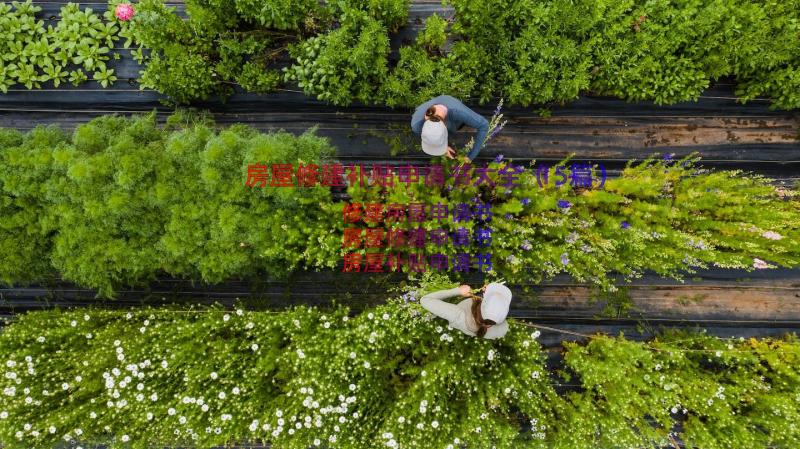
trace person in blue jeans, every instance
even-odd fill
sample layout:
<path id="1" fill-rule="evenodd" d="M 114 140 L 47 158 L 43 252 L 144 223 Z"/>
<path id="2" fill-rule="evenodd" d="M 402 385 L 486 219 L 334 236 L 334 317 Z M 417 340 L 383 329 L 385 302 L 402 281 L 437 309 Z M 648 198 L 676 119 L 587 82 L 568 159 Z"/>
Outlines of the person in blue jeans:
<path id="1" fill-rule="evenodd" d="M 475 138 L 473 147 L 465 159 L 467 163 L 475 159 L 480 151 L 489 130 L 489 121 L 466 106 L 456 98 L 448 95 L 440 95 L 418 106 L 412 115 L 411 124 L 412 131 L 421 137 L 422 150 L 429 155 L 436 156 L 444 155 L 451 159 L 455 158 L 455 151 L 448 145 L 448 136 L 466 125 L 478 130 Z"/>

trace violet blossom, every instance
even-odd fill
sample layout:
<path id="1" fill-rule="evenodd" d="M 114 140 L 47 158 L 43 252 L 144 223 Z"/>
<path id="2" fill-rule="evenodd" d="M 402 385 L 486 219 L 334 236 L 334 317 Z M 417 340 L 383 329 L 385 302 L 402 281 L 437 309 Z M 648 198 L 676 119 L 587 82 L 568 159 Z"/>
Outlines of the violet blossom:
<path id="1" fill-rule="evenodd" d="M 568 209 L 570 206 L 571 208 L 571 203 L 569 201 L 565 200 L 558 200 L 557 205 L 558 207 L 564 209 Z"/>

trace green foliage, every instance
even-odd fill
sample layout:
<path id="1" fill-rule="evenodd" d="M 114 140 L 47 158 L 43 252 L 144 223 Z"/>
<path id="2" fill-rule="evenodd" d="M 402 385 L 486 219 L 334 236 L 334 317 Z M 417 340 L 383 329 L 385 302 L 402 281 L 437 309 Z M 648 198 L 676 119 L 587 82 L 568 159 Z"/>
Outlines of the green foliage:
<path id="1" fill-rule="evenodd" d="M 447 175 L 443 187 L 427 185 L 424 176 L 417 182 L 404 182 L 395 174 L 389 188 L 350 186 L 349 192 L 354 203 L 445 204 L 451 212 L 447 219 L 426 221 L 421 225 L 428 231 L 441 228 L 451 235 L 459 228 L 467 229 L 471 235 L 480 227 L 492 229 L 491 251 L 475 243 L 467 247 L 456 247 L 452 240 L 441 246 L 428 242 L 420 252 L 426 255 L 440 253 L 454 257 L 458 253 L 491 253 L 493 270 L 489 274 L 514 283 L 538 282 L 560 273 L 567 273 L 577 280 L 589 282 L 610 291 L 616 288 L 608 275 L 617 272 L 627 279 L 639 278 L 646 270 L 681 280 L 683 273 L 694 273 L 697 268 L 717 267 L 747 269 L 781 266 L 792 267 L 800 264 L 800 206 L 761 177 L 740 172 L 699 170 L 692 165 L 696 159 L 687 158 L 677 162 L 650 159 L 628 166 L 618 178 L 608 179 L 602 189 L 598 188 L 598 171 L 594 170 L 594 189 L 571 188 L 571 179 L 579 179 L 581 168 L 573 169 L 567 160 L 549 168 L 540 188 L 536 166 L 515 177 L 513 189 L 508 186 L 508 176 L 501 173 L 512 169 L 513 161 L 492 162 L 489 166 L 488 181 L 478 182 L 477 171 L 472 171 L 470 185 L 456 184 L 456 177 Z M 452 212 L 461 204 L 472 204 L 476 202 L 490 205 L 492 214 L 490 223 L 456 221 Z M 389 221 L 378 226 L 408 229 L 419 223 L 393 223 Z M 444 173 L 453 173 L 455 162 L 444 161 Z M 346 248 L 343 252 L 366 252 L 362 249 Z M 570 207 L 558 207 L 559 200 L 569 202 Z M 397 252 L 397 248 L 383 248 L 376 251 Z"/>
<path id="2" fill-rule="evenodd" d="M 11 261 L 0 272 L 0 279 L 6 283 L 25 282 L 45 276 L 51 263 L 66 279 L 110 297 L 119 285 L 136 285 L 162 273 L 214 282 L 266 273 L 279 277 L 298 267 L 333 268 L 351 248 L 342 248 L 342 202 L 333 202 L 325 186 L 245 188 L 249 165 L 318 164 L 333 155 L 333 147 L 310 131 L 298 137 L 283 132 L 263 134 L 240 124 L 216 133 L 208 115 L 180 113 L 159 129 L 153 115 L 129 119 L 113 116 L 102 117 L 78 128 L 70 139 L 55 129 L 39 129 L 28 134 L 3 131 L 0 182 L 5 221 L 0 243 Z M 450 175 L 442 187 L 426 185 L 424 175 L 419 182 L 402 182 L 395 174 L 392 188 L 350 185 L 351 203 L 446 204 L 451 212 L 461 203 L 483 202 L 491 205 L 492 220 L 484 225 L 492 231 L 492 277 L 500 276 L 512 283 L 537 282 L 563 272 L 613 292 L 612 272 L 633 280 L 647 270 L 676 279 L 703 267 L 758 269 L 779 266 L 794 267 L 800 264 L 800 205 L 797 192 L 772 187 L 764 178 L 739 172 L 697 170 L 689 157 L 679 162 L 648 160 L 628 166 L 618 178 L 608 179 L 603 189 L 572 189 L 569 178 L 576 175 L 567 161 L 548 169 L 545 188 L 539 187 L 536 170 L 524 170 L 510 190 L 503 172 L 514 165 L 507 161 L 491 163 L 488 183 L 461 185 Z M 462 227 L 473 232 L 481 223 L 457 221 L 451 213 L 441 223 L 430 219 L 423 225 L 428 231 L 440 227 L 451 233 Z M 422 254 L 485 253 L 483 246 L 457 247 L 450 242 L 440 247 L 429 243 Z M 558 200 L 570 202 L 570 208 L 558 207 Z M 454 162 L 446 162 L 444 170 L 452 171 Z M 404 223 L 398 227 L 416 227 L 416 223 Z"/>
<path id="3" fill-rule="evenodd" d="M 390 32 L 394 32 L 407 23 L 410 0 L 339 0 L 331 3 L 334 11 L 340 14 L 339 18 L 340 22 L 344 22 L 348 20 L 348 16 L 355 10 L 366 12 L 368 16 L 383 23 Z"/>
<path id="4" fill-rule="evenodd" d="M 743 25 L 735 43 L 739 57 L 735 61 L 736 73 L 738 82 L 736 93 L 744 102 L 763 95 L 773 100 L 771 107 L 775 109 L 795 109 L 800 107 L 800 17 L 800 2 L 796 0 L 782 2 L 770 1 L 762 3 L 747 3 L 738 6 L 735 12 L 737 21 Z"/>
<path id="5" fill-rule="evenodd" d="M 105 88 L 116 80 L 113 69 L 107 69 L 106 64 L 115 42 L 119 39 L 117 35 L 119 29 L 111 12 L 107 11 L 101 16 L 89 8 L 81 10 L 77 3 L 68 3 L 62 6 L 55 26 L 45 24 L 37 15 L 42 9 L 30 0 L 23 2 L 0 3 L 0 35 L 4 36 L 0 44 L 0 91 L 6 93 L 10 87 L 20 83 L 28 89 L 41 88 L 42 83 L 51 81 L 56 88 L 68 80 L 76 86 L 87 80 L 87 73 L 93 73 L 93 78 Z"/>
<path id="6" fill-rule="evenodd" d="M 4 263 L 0 265 L 0 281 L 7 284 L 32 282 L 45 279 L 52 270 L 48 257 L 51 252 L 50 232 L 57 226 L 57 216 L 52 215 L 42 200 L 50 188 L 59 181 L 52 168 L 53 157 L 69 140 L 67 135 L 56 127 L 42 127 L 25 134 L 12 130 L 1 130 L 0 135 L 0 183 L 2 190 L 0 197 L 0 213 L 4 218 L 0 223 L 0 249 L 4 255 Z"/>
<path id="7" fill-rule="evenodd" d="M 34 312 L 22 315 L 0 333 L 0 357 L 6 374 L 0 380 L 4 400 L 0 410 L 0 438 L 8 448 L 46 448 L 67 442 L 105 444 L 114 449 L 165 446 L 213 447 L 252 441 L 288 449 L 316 447 L 364 449 L 382 446 L 409 448 L 453 448 L 467 443 L 470 447 L 584 449 L 603 447 L 670 447 L 672 435 L 692 449 L 794 447 L 800 441 L 798 395 L 800 388 L 800 344 L 793 335 L 782 339 L 720 339 L 701 334 L 668 334 L 646 343 L 598 335 L 585 344 L 567 343 L 563 349 L 564 370 L 547 372 L 548 352 L 522 322 L 509 320 L 509 332 L 500 340 L 477 339 L 449 329 L 413 302 L 394 300 L 351 317 L 346 309 L 324 310 L 302 307 L 276 312 L 227 312 L 216 307 L 188 310 L 142 308 L 127 312 L 90 309 Z M 575 388 L 558 392 L 553 384 L 574 384 Z"/>
<path id="8" fill-rule="evenodd" d="M 426 18 L 424 30 L 417 36 L 417 42 L 431 52 L 443 50 L 447 37 L 446 31 L 447 25 L 447 21 L 443 19 L 435 13 Z"/>
<path id="9" fill-rule="evenodd" d="M 264 27 L 282 30 L 297 30 L 302 28 L 308 15 L 319 7 L 319 2 L 313 0 L 234 0 L 236 12 L 246 20 L 257 23 Z M 224 0 L 212 0 L 207 2 L 221 6 L 227 6 L 228 2 Z"/>
<path id="10" fill-rule="evenodd" d="M 336 260 L 321 259 L 317 252 L 330 253 L 325 247 L 339 238 L 329 234 L 331 225 L 320 219 L 336 215 L 328 211 L 329 191 L 323 188 L 245 188 L 248 165 L 259 163 L 317 163 L 334 152 L 327 142 L 310 132 L 298 137 L 285 133 L 261 134 L 241 124 L 216 134 L 208 118 L 183 113 L 170 119 L 167 130 L 157 127 L 154 114 L 132 119 L 113 116 L 102 117 L 79 127 L 70 139 L 55 129 L 42 128 L 25 135 L 4 131 L 1 175 L 3 212 L 7 218 L 0 233 L 0 243 L 11 263 L 3 265 L 0 278 L 7 283 L 37 280 L 57 268 L 64 278 L 99 290 L 102 296 L 111 296 L 117 285 L 136 285 L 163 272 L 215 282 L 234 277 L 266 272 L 277 277 L 300 265 L 331 266 Z"/>
<path id="11" fill-rule="evenodd" d="M 739 80 L 736 91 L 742 102 L 763 96 L 771 98 L 773 108 L 791 109 L 800 105 L 798 65 L 800 22 L 800 1 L 756 3 L 737 0 L 680 0 L 675 2 L 631 0 L 545 0 L 529 2 L 506 0 L 449 0 L 456 12 L 449 35 L 447 21 L 435 14 L 426 18 L 425 27 L 412 45 L 400 45 L 398 64 L 388 67 L 389 36 L 408 21 L 408 0 L 337 1 L 326 4 L 272 0 L 267 2 L 192 0 L 187 3 L 188 20 L 182 20 L 160 0 L 145 0 L 137 6 L 137 16 L 123 33 L 141 45 L 135 57 L 146 60 L 141 48 L 150 48 L 152 55 L 142 75 L 142 86 L 156 89 L 179 102 L 230 94 L 237 83 L 246 89 L 266 93 L 278 87 L 280 79 L 269 66 L 288 48 L 294 62 L 284 73 L 284 81 L 295 81 L 306 94 L 334 104 L 371 103 L 410 107 L 443 93 L 484 103 L 498 96 L 518 105 L 565 103 L 588 91 L 635 101 L 645 100 L 664 105 L 697 99 L 712 81 L 731 75 Z M 49 70 L 50 76 L 63 80 L 68 74 Z M 20 74 L 26 80 L 36 76 L 28 71 Z"/>
<path id="12" fill-rule="evenodd" d="M 296 63 L 285 70 L 285 81 L 295 81 L 306 94 L 316 96 L 318 99 L 340 105 L 350 104 L 354 101 L 369 102 L 374 99 L 378 87 L 382 85 L 387 73 L 389 46 L 388 34 L 385 27 L 381 22 L 358 10 L 349 10 L 347 20 L 338 28 L 323 35 L 313 37 L 290 49 L 291 56 L 296 59 Z"/>
<path id="13" fill-rule="evenodd" d="M 205 100 L 215 96 L 225 99 L 234 92 L 233 86 L 238 84 L 247 90 L 262 93 L 274 91 L 280 84 L 279 72 L 269 67 L 286 52 L 287 44 L 296 40 L 305 32 L 316 27 L 317 2 L 272 1 L 255 3 L 243 0 L 234 3 L 217 1 L 191 0 L 186 2 L 187 19 L 180 18 L 175 7 L 169 7 L 161 0 L 144 0 L 137 4 L 137 12 L 122 34 L 139 47 L 137 55 L 139 62 L 146 65 L 141 74 L 141 88 L 151 88 L 165 94 L 175 103 L 182 104 L 197 100 Z"/>
<path id="14" fill-rule="evenodd" d="M 381 87 L 380 95 L 384 100 L 385 104 L 392 107 L 417 105 L 438 95 L 447 94 L 459 98 L 479 97 L 481 101 L 488 100 L 492 94 L 491 85 L 482 81 L 487 74 L 492 60 L 488 54 L 471 42 L 455 42 L 447 56 L 432 55 L 421 47 L 401 47 L 400 52 L 400 60 Z"/>

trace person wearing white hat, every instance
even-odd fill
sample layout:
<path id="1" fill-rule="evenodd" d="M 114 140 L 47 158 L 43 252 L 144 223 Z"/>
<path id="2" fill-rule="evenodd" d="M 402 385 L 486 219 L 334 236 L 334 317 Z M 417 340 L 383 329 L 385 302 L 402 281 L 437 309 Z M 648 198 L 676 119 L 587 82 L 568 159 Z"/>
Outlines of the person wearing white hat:
<path id="1" fill-rule="evenodd" d="M 508 324 L 506 319 L 512 297 L 510 289 L 503 284 L 491 283 L 483 287 L 483 296 L 472 295 L 470 286 L 464 285 L 450 289 L 433 292 L 424 296 L 419 300 L 422 307 L 435 315 L 448 321 L 451 327 L 455 328 L 467 335 L 491 339 L 502 338 L 508 332 Z M 450 303 L 442 300 L 457 296 L 468 297 L 457 304 Z"/>
<path id="2" fill-rule="evenodd" d="M 466 125 L 475 128 L 477 132 L 473 147 L 469 154 L 465 157 L 467 162 L 475 160 L 489 131 L 489 121 L 472 110 L 454 97 L 447 95 L 440 95 L 418 106 L 412 116 L 411 125 L 413 132 L 421 137 L 421 144 L 423 152 L 433 156 L 445 156 L 452 159 L 455 157 L 455 151 L 448 145 L 448 137 Z"/>

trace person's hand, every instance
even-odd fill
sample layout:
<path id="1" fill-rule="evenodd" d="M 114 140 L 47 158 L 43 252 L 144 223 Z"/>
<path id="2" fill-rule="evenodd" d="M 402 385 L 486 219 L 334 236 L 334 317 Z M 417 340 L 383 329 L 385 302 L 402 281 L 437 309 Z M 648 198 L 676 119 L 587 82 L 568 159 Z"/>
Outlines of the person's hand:
<path id="1" fill-rule="evenodd" d="M 464 163 L 469 164 L 471 163 L 471 159 L 467 156 L 464 156 L 463 159 Z"/>
<path id="2" fill-rule="evenodd" d="M 452 147 L 448 146 L 445 156 L 450 159 L 455 159 L 455 151 Z"/>
<path id="3" fill-rule="evenodd" d="M 471 296 L 471 288 L 470 286 L 465 284 L 458 287 L 461 294 L 461 295 L 466 297 Z"/>

